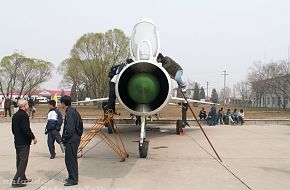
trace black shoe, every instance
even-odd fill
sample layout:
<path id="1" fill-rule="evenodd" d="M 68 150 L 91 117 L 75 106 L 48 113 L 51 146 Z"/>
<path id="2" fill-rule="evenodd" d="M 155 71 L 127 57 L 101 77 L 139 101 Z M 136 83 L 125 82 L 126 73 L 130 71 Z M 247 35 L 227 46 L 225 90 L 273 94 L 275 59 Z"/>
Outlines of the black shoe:
<path id="1" fill-rule="evenodd" d="M 66 186 L 73 186 L 78 184 L 76 183 L 71 183 L 67 182 L 63 185 Z"/>
<path id="2" fill-rule="evenodd" d="M 50 159 L 54 159 L 55 158 L 55 154 L 54 156 L 50 156 Z"/>
<path id="3" fill-rule="evenodd" d="M 12 183 L 12 187 L 16 187 L 14 188 L 21 187 L 25 187 L 27 185 L 23 183 Z"/>

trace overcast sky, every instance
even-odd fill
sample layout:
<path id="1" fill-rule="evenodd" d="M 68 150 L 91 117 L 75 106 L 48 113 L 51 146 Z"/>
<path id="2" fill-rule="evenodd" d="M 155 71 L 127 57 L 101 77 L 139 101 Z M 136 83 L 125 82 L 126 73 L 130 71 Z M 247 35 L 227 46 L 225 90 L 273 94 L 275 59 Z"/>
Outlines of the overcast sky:
<path id="1" fill-rule="evenodd" d="M 51 0 L 47 1 L 35 0 L 0 0 L 0 59 L 17 51 L 25 56 L 42 59 L 52 62 L 56 66 L 67 57 L 76 40 L 84 34 L 90 32 L 105 32 L 110 29 L 117 28 L 122 30 L 129 36 L 134 25 L 140 18 L 147 17 L 152 19 L 159 30 L 162 53 L 171 57 L 184 68 L 184 79 L 196 81 L 206 88 L 206 82 L 209 82 L 209 91 L 213 88 L 220 90 L 223 86 L 222 70 L 226 70 L 228 74 L 227 79 L 227 86 L 232 87 L 237 82 L 246 80 L 248 69 L 254 61 L 260 60 L 266 62 L 287 59 L 290 42 L 290 0 L 221 0 L 217 1 L 211 0 L 186 0 L 182 1 L 172 0 L 146 0 L 142 1 L 132 0 L 113 1 L 109 0 L 98 1 L 94 0 Z M 42 87 L 50 89 L 57 89 L 61 76 L 56 75 Z"/>

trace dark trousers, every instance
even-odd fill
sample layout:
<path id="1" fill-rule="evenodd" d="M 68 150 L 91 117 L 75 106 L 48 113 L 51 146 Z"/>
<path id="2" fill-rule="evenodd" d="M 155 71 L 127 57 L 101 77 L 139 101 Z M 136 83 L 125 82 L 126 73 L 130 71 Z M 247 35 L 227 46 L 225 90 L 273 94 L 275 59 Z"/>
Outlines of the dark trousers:
<path id="1" fill-rule="evenodd" d="M 22 179 L 23 180 L 27 179 L 25 173 L 27 167 L 29 154 L 30 150 L 30 145 L 15 145 L 16 153 L 16 165 L 17 171 L 13 179 L 14 183 L 20 183 Z"/>
<path id="2" fill-rule="evenodd" d="M 56 155 L 55 151 L 55 147 L 54 142 L 56 141 L 59 145 L 61 142 L 61 136 L 59 132 L 60 131 L 55 130 L 51 130 L 53 131 L 49 131 L 48 134 L 47 142 L 49 150 L 51 156 L 55 156 Z"/>
<path id="3" fill-rule="evenodd" d="M 186 103 L 182 103 L 182 121 L 183 127 L 185 127 L 187 123 L 187 118 L 186 115 L 187 117 L 188 104 Z"/>
<path id="4" fill-rule="evenodd" d="M 4 108 L 5 113 L 5 117 L 7 117 L 7 110 L 9 113 L 9 117 L 11 117 L 11 108 Z"/>
<path id="5" fill-rule="evenodd" d="M 31 115 L 32 112 L 32 118 L 34 118 L 34 114 L 33 107 L 29 107 L 29 118 Z"/>
<path id="6" fill-rule="evenodd" d="M 65 162 L 68 173 L 68 183 L 75 184 L 79 183 L 78 182 L 78 160 L 77 155 L 78 147 L 80 143 L 80 141 L 76 141 L 78 142 L 74 142 L 65 144 Z"/>
<path id="7" fill-rule="evenodd" d="M 209 122 L 210 127 L 211 126 L 215 126 L 217 121 L 217 119 L 216 115 L 212 115 L 214 116 L 211 116 L 211 118 Z"/>
<path id="8" fill-rule="evenodd" d="M 115 83 L 114 83 L 110 81 L 109 84 L 109 94 L 108 105 L 108 109 L 112 109 L 111 110 L 115 111 L 115 102 L 116 98 L 115 91 Z"/>

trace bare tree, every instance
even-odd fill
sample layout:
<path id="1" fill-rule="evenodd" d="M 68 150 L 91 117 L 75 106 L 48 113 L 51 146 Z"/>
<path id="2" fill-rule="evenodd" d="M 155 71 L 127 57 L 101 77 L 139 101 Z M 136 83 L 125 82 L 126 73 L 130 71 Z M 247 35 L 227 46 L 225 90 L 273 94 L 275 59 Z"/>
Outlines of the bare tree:
<path id="1" fill-rule="evenodd" d="M 285 99 L 290 96 L 290 85 L 289 64 L 287 61 L 283 60 L 278 62 L 272 62 L 262 65 L 261 62 L 255 63 L 253 65 L 250 69 L 250 71 L 248 75 L 248 79 L 250 83 L 252 88 L 253 94 L 255 94 L 255 102 L 256 106 L 260 107 L 262 106 L 266 107 L 266 96 L 272 96 L 272 98 L 276 97 L 278 102 L 278 106 L 285 108 Z"/>
<path id="2" fill-rule="evenodd" d="M 266 79 L 266 75 L 265 75 L 263 66 L 259 60 L 258 62 L 254 62 L 252 67 L 250 67 L 248 75 L 248 80 L 250 83 L 253 91 L 254 97 L 255 95 L 254 101 L 254 105 L 255 103 L 257 107 L 261 107 L 263 105 L 262 98 L 265 94 L 267 89 L 267 85 L 265 81 Z"/>
<path id="3" fill-rule="evenodd" d="M 118 29 L 110 30 L 105 33 L 91 33 L 83 35 L 76 43 L 71 51 L 71 57 L 63 61 L 59 67 L 60 72 L 64 74 L 63 83 L 67 85 L 71 85 L 75 84 L 78 92 L 79 92 L 79 99 L 86 97 L 96 98 L 99 97 L 105 97 L 108 93 L 108 72 L 110 67 L 118 63 L 124 62 L 129 53 L 128 45 L 129 41 L 124 32 Z"/>
<path id="4" fill-rule="evenodd" d="M 15 53 L 10 56 L 6 56 L 1 60 L 0 67 L 0 89 L 5 98 L 11 98 L 12 94 L 15 89 L 15 86 L 17 78 L 17 71 L 20 66 L 20 64 L 24 61 L 24 57 L 17 53 Z"/>
<path id="5" fill-rule="evenodd" d="M 225 91 L 225 100 L 226 102 L 224 103 L 229 104 L 229 100 L 231 95 L 231 88 L 227 87 L 224 89 L 226 90 L 222 89 L 220 91 L 219 98 L 219 102 L 223 102 L 224 93 Z"/>
<path id="6" fill-rule="evenodd" d="M 242 103 L 244 106 L 248 106 L 249 101 L 248 101 L 251 94 L 251 89 L 249 85 L 249 82 L 243 81 L 241 82 L 237 82 L 239 83 L 235 84 L 235 91 L 237 92 L 237 96 L 240 96 L 242 101 Z"/>
<path id="7" fill-rule="evenodd" d="M 26 58 L 25 62 L 21 63 L 19 68 L 17 85 L 19 90 L 19 97 L 27 95 L 30 96 L 35 90 L 39 88 L 40 84 L 41 84 L 46 81 L 51 77 L 51 72 L 54 66 L 49 62 L 47 62 L 43 60 Z"/>
<path id="8" fill-rule="evenodd" d="M 0 67 L 0 90 L 3 95 L 7 97 L 11 98 L 13 93 L 17 90 L 19 91 L 18 96 L 20 97 L 26 95 L 31 95 L 31 93 L 39 87 L 39 85 L 48 80 L 51 76 L 51 71 L 53 67 L 51 63 L 38 59 L 28 58 L 24 56 L 17 53 L 15 53 L 10 56 L 6 56 L 1 60 Z"/>

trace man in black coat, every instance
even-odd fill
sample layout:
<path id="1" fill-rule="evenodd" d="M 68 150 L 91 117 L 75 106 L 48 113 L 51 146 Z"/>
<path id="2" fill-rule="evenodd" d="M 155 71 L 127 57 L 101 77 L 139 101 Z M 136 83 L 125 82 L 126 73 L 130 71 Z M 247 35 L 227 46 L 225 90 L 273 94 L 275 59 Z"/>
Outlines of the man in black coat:
<path id="1" fill-rule="evenodd" d="M 115 105 L 116 98 L 115 89 L 115 84 L 118 78 L 118 75 L 126 65 L 132 63 L 133 61 L 132 59 L 128 58 L 127 58 L 125 63 L 111 67 L 110 71 L 108 75 L 109 79 L 109 97 L 108 101 L 107 110 L 111 110 L 112 112 L 116 114 Z"/>
<path id="2" fill-rule="evenodd" d="M 30 147 L 32 140 L 35 145 L 37 142 L 37 140 L 34 135 L 32 131 L 31 131 L 29 118 L 26 112 L 27 112 L 29 108 L 28 103 L 26 100 L 20 100 L 18 104 L 19 108 L 19 111 L 14 114 L 12 120 L 12 132 L 14 136 L 14 141 L 16 152 L 17 158 L 16 156 L 16 161 L 17 171 L 13 179 L 12 184 L 13 187 L 22 187 L 26 186 L 25 182 L 31 182 L 31 179 L 27 179 L 25 173 L 28 162 L 28 160 L 30 149 Z"/>
<path id="3" fill-rule="evenodd" d="M 9 113 L 9 117 L 11 117 L 11 109 L 12 101 L 8 98 L 6 98 L 4 103 L 5 117 L 7 117 L 7 110 Z"/>
<path id="4" fill-rule="evenodd" d="M 29 116 L 30 118 L 32 112 L 32 118 L 34 118 L 34 111 L 33 113 L 34 102 L 32 98 L 31 97 L 30 95 L 28 100 L 29 110 Z"/>
<path id="5" fill-rule="evenodd" d="M 67 182 L 63 185 L 65 186 L 69 186 L 76 185 L 78 184 L 78 162 L 77 153 L 80 142 L 81 135 L 78 134 L 76 130 L 77 125 L 78 121 L 78 117 L 77 112 L 75 108 L 71 107 L 71 97 L 66 95 L 61 98 L 60 103 L 61 101 L 61 106 L 66 109 L 65 114 L 64 125 L 62 137 L 62 141 L 65 147 L 65 162 L 68 173 L 68 177 L 65 181 Z"/>

